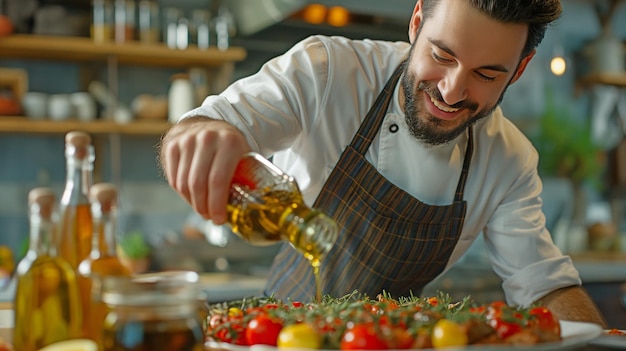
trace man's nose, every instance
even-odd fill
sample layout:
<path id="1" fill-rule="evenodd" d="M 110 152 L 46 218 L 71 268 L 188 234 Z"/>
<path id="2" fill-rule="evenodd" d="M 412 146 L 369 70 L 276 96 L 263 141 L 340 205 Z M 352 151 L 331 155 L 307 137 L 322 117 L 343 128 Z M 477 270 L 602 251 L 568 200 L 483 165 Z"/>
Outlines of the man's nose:
<path id="1" fill-rule="evenodd" d="M 467 98 L 467 79 L 465 74 L 459 69 L 450 69 L 447 73 L 444 79 L 440 80 L 438 84 L 438 88 L 442 96 L 445 103 L 449 105 L 453 105 Z"/>

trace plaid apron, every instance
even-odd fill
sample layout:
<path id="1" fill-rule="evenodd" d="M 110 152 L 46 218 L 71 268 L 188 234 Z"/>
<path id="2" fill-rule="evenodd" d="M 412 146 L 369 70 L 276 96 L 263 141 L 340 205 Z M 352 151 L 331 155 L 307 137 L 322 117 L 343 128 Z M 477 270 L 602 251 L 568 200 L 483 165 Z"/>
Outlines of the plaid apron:
<path id="1" fill-rule="evenodd" d="M 336 219 L 340 230 L 336 244 L 322 261 L 320 269 L 323 294 L 339 297 L 356 290 L 373 298 L 384 290 L 395 297 L 420 294 L 423 287 L 443 271 L 459 238 L 464 221 L 467 203 L 462 199 L 473 148 L 472 127 L 468 129 L 469 139 L 453 204 L 444 206 L 431 206 L 421 202 L 387 180 L 365 158 L 365 154 L 383 122 L 394 90 L 402 71 L 400 65 L 381 92 L 350 144 L 344 151 L 315 202 L 314 207 Z M 265 290 L 265 295 L 304 301 L 314 301 L 316 290 L 312 268 L 306 259 L 287 243 L 281 249 L 275 258 Z"/>

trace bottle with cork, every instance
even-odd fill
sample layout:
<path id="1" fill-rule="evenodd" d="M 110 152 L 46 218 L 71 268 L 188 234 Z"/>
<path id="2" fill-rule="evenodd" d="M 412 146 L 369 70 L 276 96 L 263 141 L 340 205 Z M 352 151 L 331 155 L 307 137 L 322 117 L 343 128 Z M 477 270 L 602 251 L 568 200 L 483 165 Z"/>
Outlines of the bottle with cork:
<path id="1" fill-rule="evenodd" d="M 83 303 L 83 326 L 84 336 L 95 341 L 98 345 L 102 345 L 102 334 L 104 319 L 107 313 L 106 305 L 101 301 L 100 290 L 102 279 L 111 276 L 130 276 L 131 272 L 119 259 L 116 252 L 117 220 L 117 191 L 116 186 L 110 183 L 97 183 L 90 188 L 89 197 L 91 204 L 94 228 L 94 233 L 92 241 L 92 247 L 90 255 L 79 264 L 78 271 L 79 275 L 78 279 Z"/>
<path id="2" fill-rule="evenodd" d="M 18 265 L 16 273 L 17 283 L 14 305 L 15 310 L 13 340 L 15 350 L 26 351 L 34 351 L 54 343 L 81 337 L 81 306 L 75 272 L 66 260 L 57 255 L 55 239 L 57 213 L 56 208 L 56 197 L 53 191 L 48 188 L 34 188 L 28 194 L 30 230 L 30 240 L 28 252 Z"/>
<path id="3" fill-rule="evenodd" d="M 73 131 L 66 134 L 65 139 L 66 181 L 60 204 L 60 234 L 59 247 L 61 256 L 65 258 L 76 271 L 81 261 L 88 257 L 91 250 L 93 229 L 92 216 L 88 196 L 88 192 L 93 182 L 93 167 L 95 156 L 90 135 L 81 131 Z"/>

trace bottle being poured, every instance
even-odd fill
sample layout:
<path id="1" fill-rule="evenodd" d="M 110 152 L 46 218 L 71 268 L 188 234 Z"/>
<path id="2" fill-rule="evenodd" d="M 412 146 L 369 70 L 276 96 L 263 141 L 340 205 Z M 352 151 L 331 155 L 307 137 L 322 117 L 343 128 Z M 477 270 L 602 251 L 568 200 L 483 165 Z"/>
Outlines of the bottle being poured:
<path id="1" fill-rule="evenodd" d="M 298 186 L 294 178 L 288 175 L 264 157 L 256 153 L 248 153 L 242 158 L 237 167 L 231 186 L 228 208 L 228 220 L 233 232 L 254 245 L 268 245 L 283 241 L 287 241 L 309 261 L 312 266 L 316 281 L 317 291 L 317 299 L 321 300 L 321 285 L 319 281 L 319 269 L 322 259 L 331 249 L 337 239 L 337 226 L 334 220 L 317 210 L 310 207 L 305 204 Z"/>

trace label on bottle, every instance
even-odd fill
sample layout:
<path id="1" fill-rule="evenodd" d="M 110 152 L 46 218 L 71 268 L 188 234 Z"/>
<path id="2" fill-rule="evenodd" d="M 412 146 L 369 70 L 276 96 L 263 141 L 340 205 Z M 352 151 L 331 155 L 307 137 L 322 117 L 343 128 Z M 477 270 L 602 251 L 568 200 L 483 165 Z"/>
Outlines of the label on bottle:
<path id="1" fill-rule="evenodd" d="M 235 184 L 246 187 L 252 190 L 256 188 L 256 183 L 254 180 L 255 175 L 252 169 L 253 165 L 250 164 L 255 161 L 243 158 L 238 164 L 233 177 L 231 184 Z"/>

